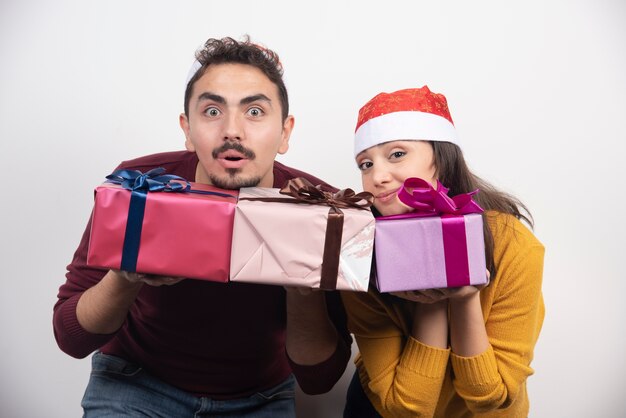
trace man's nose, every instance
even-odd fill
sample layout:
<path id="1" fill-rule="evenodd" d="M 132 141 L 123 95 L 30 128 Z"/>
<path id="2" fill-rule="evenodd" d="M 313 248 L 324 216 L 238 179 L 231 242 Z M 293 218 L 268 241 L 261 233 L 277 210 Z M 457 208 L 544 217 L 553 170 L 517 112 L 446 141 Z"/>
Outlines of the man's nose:
<path id="1" fill-rule="evenodd" d="M 243 137 L 243 131 L 241 122 L 241 118 L 236 114 L 234 113 L 229 115 L 225 118 L 224 135 L 224 140 L 236 140 L 240 141 Z"/>

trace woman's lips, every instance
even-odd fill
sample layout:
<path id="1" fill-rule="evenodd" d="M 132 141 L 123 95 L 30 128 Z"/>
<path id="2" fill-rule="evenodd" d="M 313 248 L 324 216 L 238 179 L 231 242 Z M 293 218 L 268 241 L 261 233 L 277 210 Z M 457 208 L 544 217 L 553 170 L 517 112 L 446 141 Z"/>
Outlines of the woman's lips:
<path id="1" fill-rule="evenodd" d="M 382 203 L 384 203 L 394 199 L 396 195 L 397 191 L 398 190 L 392 190 L 394 191 L 389 191 L 381 193 L 375 196 L 376 200 L 377 200 Z"/>

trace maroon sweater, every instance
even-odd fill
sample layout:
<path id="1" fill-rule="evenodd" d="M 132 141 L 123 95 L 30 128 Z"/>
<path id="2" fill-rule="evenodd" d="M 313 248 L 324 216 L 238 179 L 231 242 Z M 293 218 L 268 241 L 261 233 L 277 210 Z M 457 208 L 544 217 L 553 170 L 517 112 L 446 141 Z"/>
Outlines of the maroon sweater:
<path id="1" fill-rule="evenodd" d="M 242 283 L 219 283 L 188 279 L 173 286 L 143 286 L 122 327 L 114 334 L 101 335 L 89 333 L 79 325 L 76 315 L 76 305 L 83 292 L 98 283 L 107 271 L 85 265 L 91 224 L 90 219 L 66 275 L 66 281 L 60 288 L 54 310 L 53 322 L 55 337 L 60 348 L 73 357 L 82 358 L 97 350 L 140 364 L 147 371 L 167 383 L 196 395 L 222 399 L 229 399 L 247 396 L 278 384 L 293 371 L 302 389 L 310 394 L 323 393 L 331 389 L 344 371 L 350 356 L 351 338 L 346 327 L 344 310 L 337 292 L 326 292 L 327 305 L 330 317 L 337 328 L 340 338 L 336 351 L 326 362 L 312 366 L 297 365 L 288 358 L 285 348 L 286 318 L 285 292 L 283 287 Z M 122 163 L 119 168 L 137 169 L 143 172 L 156 167 L 164 167 L 167 173 L 193 180 L 198 160 L 195 153 L 179 151 L 150 155 Z M 286 180 L 301 176 L 316 184 L 324 183 L 316 177 L 274 162 L 274 187 L 281 187 Z"/>

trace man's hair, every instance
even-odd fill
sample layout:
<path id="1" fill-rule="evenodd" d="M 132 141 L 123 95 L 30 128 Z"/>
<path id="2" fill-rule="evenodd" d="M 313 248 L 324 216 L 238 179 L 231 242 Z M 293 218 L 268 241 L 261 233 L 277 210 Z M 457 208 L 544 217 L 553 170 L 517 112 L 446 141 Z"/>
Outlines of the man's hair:
<path id="1" fill-rule="evenodd" d="M 209 66 L 220 64 L 232 63 L 249 65 L 258 69 L 265 74 L 272 83 L 276 85 L 280 101 L 283 121 L 287 118 L 289 111 L 288 95 L 283 79 L 283 69 L 278 56 L 274 51 L 265 48 L 251 42 L 249 36 L 245 36 L 241 42 L 229 37 L 218 39 L 211 38 L 206 41 L 203 48 L 196 52 L 196 60 L 202 65 L 191 78 L 187 84 L 184 99 L 184 114 L 189 117 L 189 104 L 194 84 L 206 71 Z"/>

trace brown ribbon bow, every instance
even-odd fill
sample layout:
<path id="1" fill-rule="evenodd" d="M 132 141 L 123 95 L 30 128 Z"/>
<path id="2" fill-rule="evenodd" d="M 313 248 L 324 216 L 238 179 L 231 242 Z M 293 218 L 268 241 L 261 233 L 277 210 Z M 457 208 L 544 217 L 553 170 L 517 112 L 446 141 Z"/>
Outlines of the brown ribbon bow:
<path id="1" fill-rule="evenodd" d="M 327 222 L 320 283 L 320 289 L 329 290 L 335 290 L 337 281 L 340 257 L 344 215 L 340 208 L 346 208 L 367 209 L 373 204 L 374 196 L 368 192 L 355 193 L 352 189 L 343 189 L 337 192 L 323 191 L 320 185 L 315 186 L 305 178 L 299 177 L 287 181 L 280 190 L 280 194 L 289 196 L 292 198 L 244 198 L 240 200 L 256 200 L 268 202 L 302 203 L 309 204 L 320 204 L 330 206 Z"/>
<path id="2" fill-rule="evenodd" d="M 366 209 L 373 204 L 373 195 L 368 192 L 355 193 L 352 189 L 344 189 L 334 193 L 322 190 L 320 185 L 315 186 L 305 178 L 299 177 L 288 181 L 279 193 L 291 196 L 302 203 L 325 204 L 330 206 L 327 223 L 320 283 L 320 289 L 331 290 L 336 289 L 340 257 L 344 215 L 340 208 L 349 208 Z"/>
<path id="3" fill-rule="evenodd" d="M 280 191 L 280 193 L 294 198 L 302 203 L 323 204 L 337 208 L 350 208 L 365 209 L 370 207 L 373 203 L 374 196 L 368 192 L 362 192 L 357 194 L 351 189 L 344 189 L 334 193 L 328 191 L 322 190 L 321 185 L 315 186 L 305 178 L 299 177 L 287 181 Z"/>

